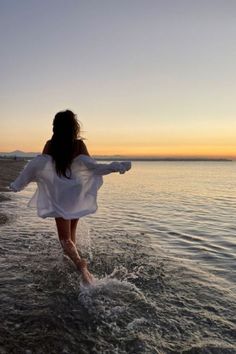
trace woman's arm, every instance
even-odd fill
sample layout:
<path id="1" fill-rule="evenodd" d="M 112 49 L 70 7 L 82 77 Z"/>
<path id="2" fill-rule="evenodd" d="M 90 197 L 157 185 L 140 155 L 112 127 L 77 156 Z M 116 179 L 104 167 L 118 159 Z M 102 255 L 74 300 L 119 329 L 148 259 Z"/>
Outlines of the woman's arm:
<path id="1" fill-rule="evenodd" d="M 119 162 L 117 161 L 113 161 L 115 162 L 107 163 L 108 164 L 101 163 L 97 163 L 95 169 L 95 174 L 100 175 L 106 175 L 111 173 L 118 172 L 121 174 L 123 174 L 131 169 L 131 162 L 129 161 L 123 161 Z"/>
<path id="2" fill-rule="evenodd" d="M 39 161 L 39 156 L 36 156 L 30 161 L 26 164 L 24 168 L 16 179 L 15 181 L 10 184 L 10 189 L 16 192 L 23 190 L 30 182 L 35 182 L 36 180 L 36 174 Z"/>
<path id="3" fill-rule="evenodd" d="M 131 169 L 131 162 L 129 161 L 124 161 L 120 162 L 116 161 L 109 163 L 99 163 L 94 159 L 89 156 L 80 156 L 80 159 L 89 170 L 93 170 L 95 174 L 100 175 L 106 175 L 114 172 L 118 172 L 122 174 Z"/>

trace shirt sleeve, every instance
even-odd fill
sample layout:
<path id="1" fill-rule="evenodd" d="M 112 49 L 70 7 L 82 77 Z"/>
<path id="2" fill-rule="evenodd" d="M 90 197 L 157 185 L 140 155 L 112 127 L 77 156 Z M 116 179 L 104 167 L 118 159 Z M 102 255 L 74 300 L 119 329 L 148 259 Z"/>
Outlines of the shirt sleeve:
<path id="1" fill-rule="evenodd" d="M 28 162 L 15 181 L 10 184 L 9 188 L 15 192 L 21 191 L 22 190 L 31 182 L 35 182 L 36 180 L 36 173 L 38 162 L 38 160 L 37 155 L 35 158 Z"/>
<path id="2" fill-rule="evenodd" d="M 123 174 L 131 168 L 131 162 L 129 161 L 125 161 L 119 162 L 115 161 L 110 163 L 99 163 L 94 159 L 89 156 L 84 155 L 80 155 L 80 158 L 85 165 L 89 170 L 93 170 L 95 174 L 100 175 L 106 175 L 111 173 L 118 172 L 121 174 Z"/>

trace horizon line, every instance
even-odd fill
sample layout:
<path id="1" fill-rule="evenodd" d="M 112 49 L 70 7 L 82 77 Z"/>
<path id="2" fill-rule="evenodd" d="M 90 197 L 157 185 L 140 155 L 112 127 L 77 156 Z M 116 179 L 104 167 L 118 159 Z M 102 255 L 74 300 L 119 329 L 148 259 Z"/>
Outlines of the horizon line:
<path id="1" fill-rule="evenodd" d="M 113 154 L 109 155 L 101 154 L 90 154 L 95 158 L 103 159 L 108 159 L 112 158 L 119 159 L 123 158 L 124 159 L 149 160 L 184 160 L 236 160 L 236 156 L 222 155 L 217 155 L 213 156 L 211 155 L 133 155 Z M 19 150 L 14 150 L 16 151 L 6 152 L 0 152 L 0 156 L 13 156 L 24 157 L 24 155 L 28 155 L 25 157 L 29 157 L 43 154 L 40 152 L 32 152 L 34 151 L 27 152 Z"/>

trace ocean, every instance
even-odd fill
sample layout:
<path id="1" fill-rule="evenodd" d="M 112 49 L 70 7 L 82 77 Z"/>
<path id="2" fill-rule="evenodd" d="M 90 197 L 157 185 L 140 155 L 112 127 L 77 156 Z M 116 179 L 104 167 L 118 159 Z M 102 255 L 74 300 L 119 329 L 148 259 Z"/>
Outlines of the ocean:
<path id="1" fill-rule="evenodd" d="M 0 215 L 6 215 L 8 222 L 0 226 L 1 291 L 0 296 L 1 309 L 0 318 L 0 353 L 72 354 L 99 353 L 110 354 L 181 353 L 185 354 L 206 353 L 236 353 L 236 237 L 236 162 L 193 162 L 169 161 L 158 162 L 136 161 L 129 172 L 123 175 L 115 174 L 104 176 L 104 183 L 99 192 L 97 212 L 80 220 L 77 236 L 78 247 L 89 263 L 89 268 L 96 278 L 95 286 L 86 287 L 82 284 L 79 274 L 69 259 L 64 256 L 57 238 L 54 219 L 39 219 L 34 209 L 27 208 L 27 203 L 36 186 L 32 183 L 21 193 L 4 192 L 5 200 L 0 205 Z"/>

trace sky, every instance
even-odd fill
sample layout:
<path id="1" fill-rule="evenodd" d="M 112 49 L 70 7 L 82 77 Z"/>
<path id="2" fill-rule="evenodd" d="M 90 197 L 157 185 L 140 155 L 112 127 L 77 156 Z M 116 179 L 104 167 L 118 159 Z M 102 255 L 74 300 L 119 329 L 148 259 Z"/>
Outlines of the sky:
<path id="1" fill-rule="evenodd" d="M 0 152 L 17 150 L 41 152 L 46 141 L 51 138 L 53 117 L 59 110 L 70 109 L 76 113 L 82 124 L 82 135 L 91 155 L 159 156 L 236 157 L 236 0 L 231 0 L 33 0 L 0 0 L 0 39 L 1 43 L 0 72 Z"/>

